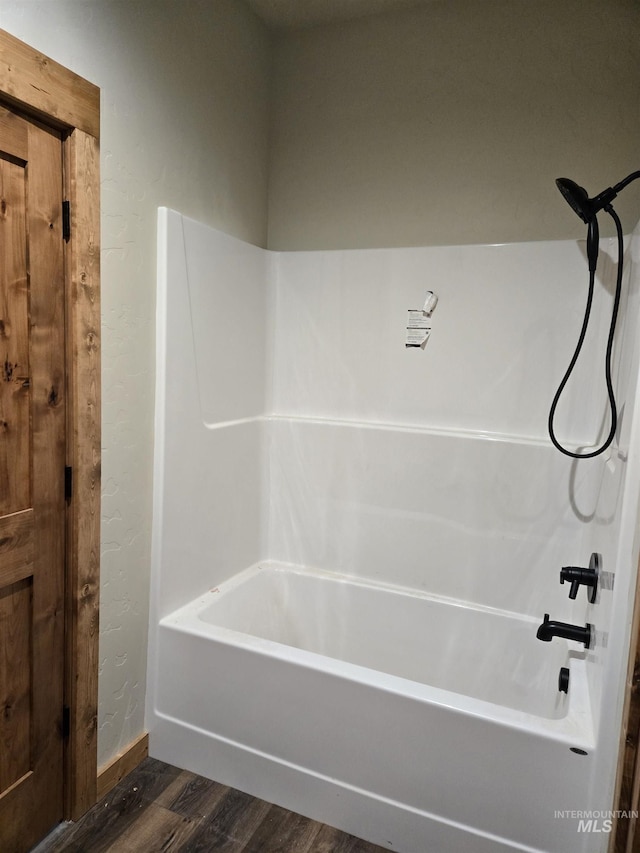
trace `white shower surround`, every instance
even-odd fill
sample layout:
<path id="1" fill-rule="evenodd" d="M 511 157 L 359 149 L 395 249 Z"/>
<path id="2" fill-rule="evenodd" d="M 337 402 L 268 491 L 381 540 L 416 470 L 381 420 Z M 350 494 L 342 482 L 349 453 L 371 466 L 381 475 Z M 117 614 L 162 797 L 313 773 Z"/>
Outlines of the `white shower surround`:
<path id="1" fill-rule="evenodd" d="M 202 650 L 202 632 L 157 626 L 160 620 L 251 566 L 267 559 L 458 600 L 538 619 L 547 611 L 554 619 L 594 624 L 599 638 L 586 663 L 595 749 L 587 758 L 569 753 L 567 740 L 555 771 L 565 775 L 567 795 L 555 809 L 610 808 L 630 596 L 637 550 L 632 533 L 637 511 L 636 477 L 624 477 L 626 467 L 640 469 L 640 461 L 627 453 L 638 363 L 631 332 L 617 352 L 623 410 L 619 451 L 608 460 L 573 463 L 553 450 L 545 436 L 548 401 L 570 356 L 585 299 L 584 248 L 572 242 L 485 246 L 277 254 L 250 246 L 163 209 L 159 221 L 159 299 L 154 556 L 147 719 L 153 754 L 184 765 L 199 755 L 198 772 L 216 733 L 195 735 L 188 718 L 168 722 L 174 679 L 187 676 L 195 682 L 204 659 L 192 658 L 193 642 Z M 528 810 L 523 835 L 500 811 L 500 791 L 495 787 L 495 822 L 450 829 L 445 812 L 394 820 L 398 849 L 412 850 L 410 838 L 462 850 L 460 836 L 476 851 L 483 832 L 503 838 L 498 849 L 553 849 L 560 838 L 566 851 L 598 851 L 606 842 L 552 816 L 536 797 L 524 797 L 520 809 Z M 309 767 L 308 790 L 281 778 L 263 755 L 252 769 L 237 746 L 232 756 L 209 765 L 209 774 L 255 793 L 314 815 L 313 767 Z M 601 401 L 593 377 L 601 375 L 602 348 L 593 344 L 579 368 L 590 395 L 572 385 L 557 430 L 577 443 L 594 438 L 597 424 L 587 416 Z M 605 571 L 616 572 L 615 594 L 603 589 L 595 606 L 587 605 L 583 590 L 574 603 L 558 582 L 559 566 L 587 562 L 591 549 L 602 553 Z M 346 812 L 321 808 L 318 817 L 382 844 L 389 843 L 389 809 L 375 810 L 372 800 L 357 798 Z M 428 287 L 441 296 L 426 351 L 405 351 L 402 331 L 407 309 L 420 306 Z M 634 268 L 625 320 L 632 330 L 637 323 L 638 278 Z M 602 240 L 604 279 L 611 282 L 613 245 Z M 598 287 L 595 310 L 603 317 L 610 302 L 610 287 Z M 176 649 L 185 651 L 178 674 Z"/>

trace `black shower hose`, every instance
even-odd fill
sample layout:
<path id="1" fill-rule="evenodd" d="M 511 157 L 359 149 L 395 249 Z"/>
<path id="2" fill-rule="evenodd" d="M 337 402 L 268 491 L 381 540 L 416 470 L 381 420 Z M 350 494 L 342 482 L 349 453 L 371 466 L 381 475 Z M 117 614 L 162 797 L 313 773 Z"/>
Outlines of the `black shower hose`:
<path id="1" fill-rule="evenodd" d="M 611 418 L 611 425 L 609 433 L 603 444 L 595 450 L 585 453 L 572 452 L 561 445 L 556 437 L 553 424 L 557 405 L 561 395 L 578 359 L 586 335 L 592 304 L 596 269 L 590 269 L 588 294 L 582 326 L 576 348 L 567 370 L 559 386 L 552 403 L 549 414 L 548 425 L 549 434 L 552 442 L 559 451 L 567 456 L 577 459 L 586 459 L 595 457 L 603 453 L 609 447 L 613 440 L 617 429 L 617 410 L 611 374 L 611 366 L 613 345 L 617 318 L 621 294 L 623 270 L 623 256 L 624 248 L 621 221 L 610 204 L 603 209 L 613 218 L 616 226 L 618 249 L 618 258 L 616 286 L 605 359 L 605 375 Z"/>

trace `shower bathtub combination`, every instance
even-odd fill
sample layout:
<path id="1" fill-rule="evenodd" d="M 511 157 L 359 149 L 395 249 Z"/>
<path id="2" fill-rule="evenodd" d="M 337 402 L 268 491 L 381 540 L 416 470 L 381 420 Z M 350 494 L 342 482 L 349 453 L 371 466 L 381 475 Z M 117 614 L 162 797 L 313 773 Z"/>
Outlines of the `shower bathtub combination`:
<path id="1" fill-rule="evenodd" d="M 638 316 L 637 234 L 628 238 L 623 313 L 614 357 L 621 416 L 616 443 L 605 457 L 577 462 L 558 455 L 544 434 L 550 394 L 568 353 L 567 324 L 578 324 L 584 296 L 584 247 L 573 242 L 328 252 L 268 253 L 163 208 L 159 212 L 156 426 L 152 592 L 147 720 L 152 755 L 402 853 L 495 853 L 499 851 L 604 852 L 608 834 L 588 830 L 580 816 L 612 809 L 634 574 L 640 462 L 630 438 L 640 419 L 635 411 L 638 358 L 633 332 Z M 575 447 L 593 441 L 605 395 L 589 380 L 603 353 L 595 335 L 557 424 Z M 427 284 L 440 296 L 426 348 L 405 348 L 406 314 L 423 303 Z M 561 566 L 586 564 L 598 552 L 602 568 L 594 603 L 582 586 L 573 600 L 558 579 Z M 535 636 L 545 615 L 592 629 L 590 647 L 560 637 L 544 644 Z M 606 315 L 615 251 L 602 239 L 603 281 L 594 310 Z M 559 671 L 568 672 L 568 689 L 559 691 Z"/>

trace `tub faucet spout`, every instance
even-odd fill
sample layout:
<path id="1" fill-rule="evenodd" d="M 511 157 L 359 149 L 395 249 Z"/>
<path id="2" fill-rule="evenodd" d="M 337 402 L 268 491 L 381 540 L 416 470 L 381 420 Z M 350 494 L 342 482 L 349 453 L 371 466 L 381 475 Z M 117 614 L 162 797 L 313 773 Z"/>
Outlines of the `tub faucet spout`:
<path id="1" fill-rule="evenodd" d="M 584 627 L 556 621 L 550 621 L 548 613 L 545 613 L 543 622 L 539 627 L 537 631 L 537 638 L 545 642 L 549 642 L 556 636 L 583 643 L 585 648 L 589 648 L 591 640 L 591 627 L 588 623 Z"/>

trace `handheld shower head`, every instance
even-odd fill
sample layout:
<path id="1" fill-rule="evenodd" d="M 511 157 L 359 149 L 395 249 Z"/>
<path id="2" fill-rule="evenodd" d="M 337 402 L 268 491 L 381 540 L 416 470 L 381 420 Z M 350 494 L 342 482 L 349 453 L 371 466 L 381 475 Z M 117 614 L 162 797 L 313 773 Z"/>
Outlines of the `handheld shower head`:
<path id="1" fill-rule="evenodd" d="M 596 213 L 599 208 L 595 209 L 594 200 L 589 199 L 587 191 L 571 179 L 565 178 L 558 178 L 555 183 L 565 199 L 577 215 L 588 225 L 587 244 L 587 253 L 590 272 L 595 270 L 597 265 L 599 232 Z"/>
<path id="2" fill-rule="evenodd" d="M 626 184 L 624 181 L 614 187 L 609 187 L 593 198 L 589 198 L 586 190 L 570 179 L 566 178 L 558 178 L 555 183 L 565 199 L 581 219 L 587 224 L 591 223 L 595 218 L 598 212 L 609 205 L 617 196 L 618 191 Z"/>
<path id="3" fill-rule="evenodd" d="M 555 180 L 557 187 L 565 199 L 577 215 L 587 224 L 593 216 L 587 191 L 572 180 L 567 178 L 559 178 Z"/>
<path id="4" fill-rule="evenodd" d="M 599 211 L 606 208 L 628 184 L 640 177 L 640 170 L 629 175 L 613 187 L 609 187 L 594 197 L 590 199 L 586 190 L 569 178 L 556 178 L 556 185 L 566 200 L 579 217 L 587 224 L 593 221 Z"/>

